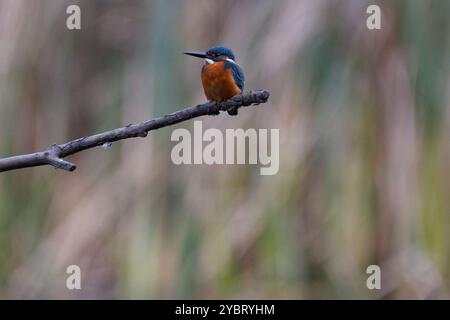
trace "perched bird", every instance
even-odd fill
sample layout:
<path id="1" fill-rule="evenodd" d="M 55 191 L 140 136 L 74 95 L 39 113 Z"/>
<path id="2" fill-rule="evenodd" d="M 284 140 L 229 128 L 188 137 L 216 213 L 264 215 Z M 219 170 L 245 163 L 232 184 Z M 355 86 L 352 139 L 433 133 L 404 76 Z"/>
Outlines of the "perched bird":
<path id="1" fill-rule="evenodd" d="M 204 92 L 208 100 L 218 103 L 226 100 L 243 91 L 245 78 L 242 69 L 236 64 L 233 52 L 228 48 L 220 46 L 215 46 L 205 52 L 199 51 L 194 51 L 184 52 L 185 54 L 205 59 L 205 63 L 202 68 L 201 77 Z M 237 115 L 237 109 L 229 109 L 228 112 L 231 115 Z"/>

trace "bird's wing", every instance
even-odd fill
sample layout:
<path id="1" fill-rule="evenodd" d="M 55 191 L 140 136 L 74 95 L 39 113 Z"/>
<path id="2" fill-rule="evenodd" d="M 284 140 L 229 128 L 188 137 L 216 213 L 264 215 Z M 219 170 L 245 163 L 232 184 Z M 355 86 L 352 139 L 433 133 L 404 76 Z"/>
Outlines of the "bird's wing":
<path id="1" fill-rule="evenodd" d="M 225 61 L 224 68 L 225 66 L 225 69 L 231 68 L 233 77 L 235 81 L 237 86 L 241 89 L 241 92 L 244 88 L 244 84 L 245 80 L 244 74 L 241 68 L 235 63 L 229 61 Z"/>
<path id="2" fill-rule="evenodd" d="M 244 89 L 244 85 L 245 79 L 244 74 L 242 70 L 237 64 L 233 63 L 232 63 L 231 67 L 233 75 L 235 81 L 237 86 L 242 90 Z"/>

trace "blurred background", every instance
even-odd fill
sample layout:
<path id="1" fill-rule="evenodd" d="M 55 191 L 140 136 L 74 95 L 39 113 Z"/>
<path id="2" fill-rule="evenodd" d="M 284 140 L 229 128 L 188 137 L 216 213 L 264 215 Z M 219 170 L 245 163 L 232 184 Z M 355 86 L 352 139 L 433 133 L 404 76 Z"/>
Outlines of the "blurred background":
<path id="1" fill-rule="evenodd" d="M 186 50 L 204 50 L 218 43 L 232 48 L 245 72 L 247 89 L 265 88 L 271 92 L 269 103 L 240 111 L 238 116 L 203 117 L 203 128 L 280 128 L 280 170 L 276 176 L 259 176 L 259 165 L 174 165 L 171 161 L 171 131 L 180 127 L 192 129 L 193 121 L 151 132 L 147 139 L 132 139 L 116 143 L 106 150 L 96 148 L 67 158 L 79 167 L 74 173 L 42 167 L 0 173 L 0 298 L 161 298 L 291 298 L 420 299 L 449 297 L 450 275 L 450 16 L 449 0 L 405 0 L 379 1 L 345 0 L 150 1 L 0 0 L 0 157 L 42 150 L 51 145 L 168 113 L 205 101 L 199 75 L 202 62 L 181 54 Z M 372 32 L 366 28 L 366 8 L 374 2 L 382 8 L 382 30 Z M 69 31 L 66 27 L 66 7 L 72 4 L 81 6 L 82 31 Z M 72 264 L 80 265 L 82 290 L 66 290 L 66 267 Z M 368 290 L 366 268 L 372 264 L 382 267 L 382 290 Z"/>

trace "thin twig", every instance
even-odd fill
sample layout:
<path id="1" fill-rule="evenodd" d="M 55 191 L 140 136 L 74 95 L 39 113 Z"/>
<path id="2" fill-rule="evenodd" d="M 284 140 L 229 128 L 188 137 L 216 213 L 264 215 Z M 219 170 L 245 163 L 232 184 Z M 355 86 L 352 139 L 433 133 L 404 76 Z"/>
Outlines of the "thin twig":
<path id="1" fill-rule="evenodd" d="M 119 128 L 94 135 L 84 137 L 58 145 L 54 144 L 50 146 L 47 150 L 29 154 L 21 155 L 0 159 L 0 172 L 36 166 L 49 165 L 68 171 L 75 171 L 76 165 L 62 159 L 70 155 L 92 148 L 124 139 L 139 137 L 146 137 L 149 131 L 172 125 L 197 117 L 208 115 L 216 115 L 223 111 L 234 111 L 242 107 L 267 102 L 270 94 L 265 90 L 258 90 L 256 91 L 248 91 L 237 95 L 219 104 L 212 102 L 189 107 L 173 113 L 136 124 L 132 124 Z"/>

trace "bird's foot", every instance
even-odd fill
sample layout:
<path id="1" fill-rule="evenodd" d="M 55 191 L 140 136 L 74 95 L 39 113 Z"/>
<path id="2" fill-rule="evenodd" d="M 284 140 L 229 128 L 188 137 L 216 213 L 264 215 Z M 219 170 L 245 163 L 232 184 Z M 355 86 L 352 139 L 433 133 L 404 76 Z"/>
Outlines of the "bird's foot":
<path id="1" fill-rule="evenodd" d="M 237 116 L 238 114 L 238 109 L 236 107 L 232 107 L 228 109 L 227 112 L 229 115 L 233 116 Z"/>

